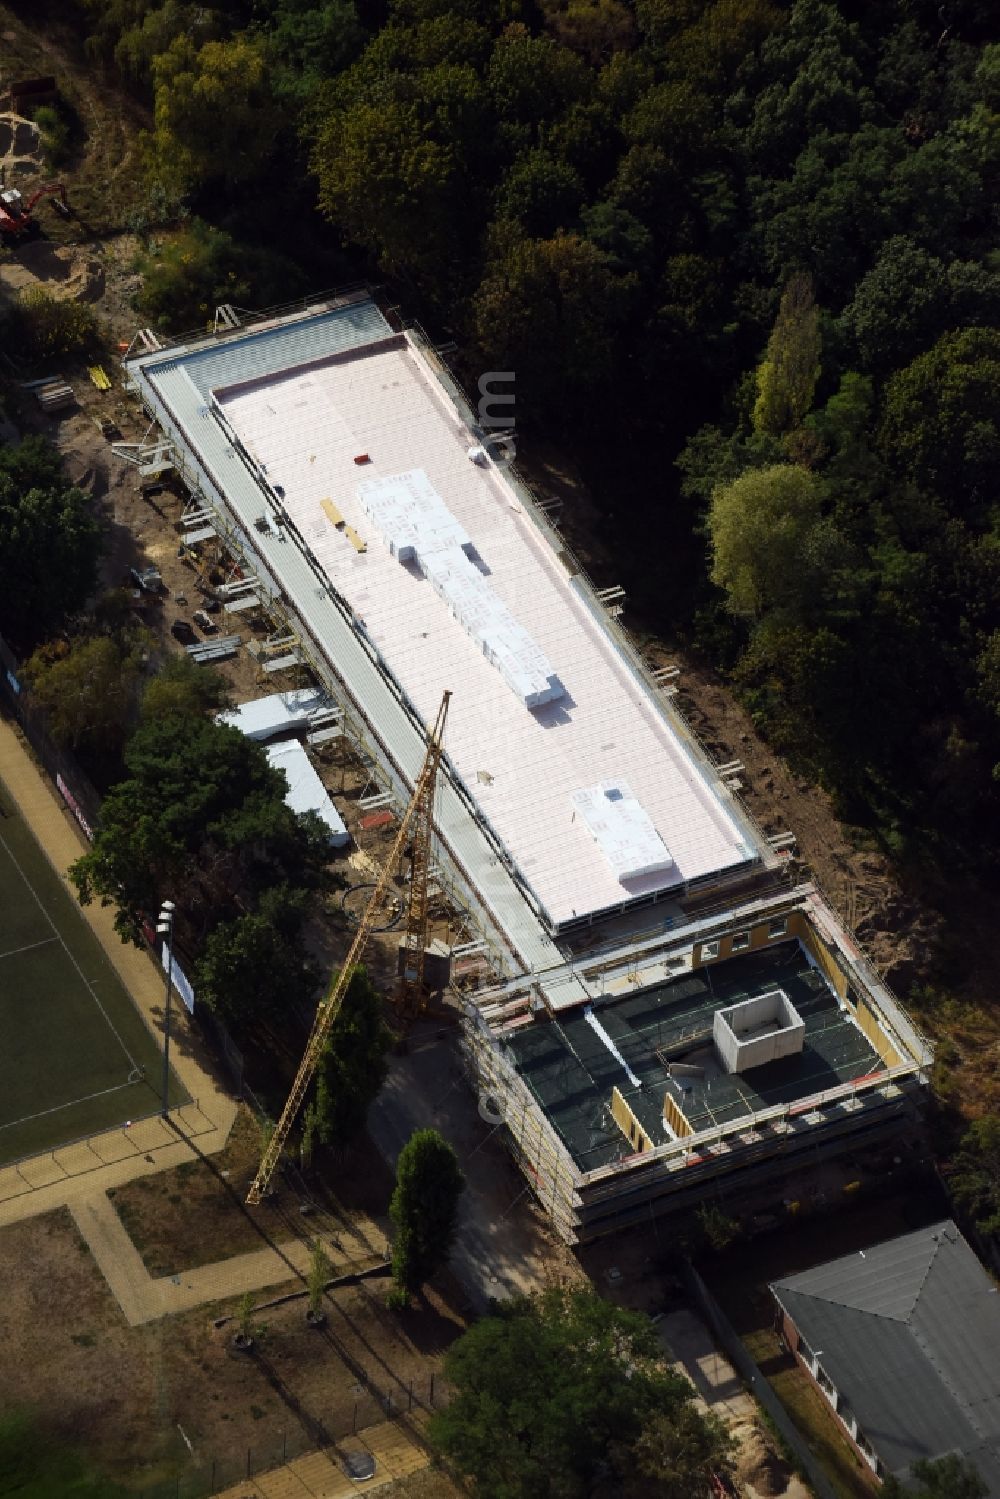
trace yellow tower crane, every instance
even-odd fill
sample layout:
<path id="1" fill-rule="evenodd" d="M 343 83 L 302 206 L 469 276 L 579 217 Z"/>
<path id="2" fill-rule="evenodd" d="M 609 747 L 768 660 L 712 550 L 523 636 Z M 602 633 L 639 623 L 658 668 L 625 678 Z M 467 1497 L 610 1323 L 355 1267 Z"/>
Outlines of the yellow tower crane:
<path id="1" fill-rule="evenodd" d="M 280 1118 L 262 1154 L 258 1170 L 245 1201 L 252 1206 L 260 1203 L 266 1194 L 281 1155 L 313 1077 L 332 1026 L 340 1010 L 354 970 L 363 955 L 388 886 L 410 837 L 413 843 L 411 885 L 404 956 L 398 1000 L 421 1007 L 427 924 L 427 884 L 430 862 L 435 784 L 443 750 L 443 737 L 451 693 L 444 692 L 412 798 L 401 821 L 394 845 L 364 912 L 349 951 L 329 989 L 319 1003 L 306 1049 Z M 423 923 L 415 925 L 415 913 Z"/>

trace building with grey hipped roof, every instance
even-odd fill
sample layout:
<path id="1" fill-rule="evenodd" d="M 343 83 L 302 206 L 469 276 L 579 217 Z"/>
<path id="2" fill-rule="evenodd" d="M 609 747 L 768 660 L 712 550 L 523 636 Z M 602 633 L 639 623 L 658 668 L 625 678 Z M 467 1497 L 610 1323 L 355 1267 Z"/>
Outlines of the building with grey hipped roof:
<path id="1" fill-rule="evenodd" d="M 771 1284 L 786 1342 L 825 1395 L 861 1456 L 879 1476 L 893 1475 L 905 1481 L 916 1462 L 956 1454 L 974 1463 L 994 1499 L 1000 1499 L 1000 1293 L 954 1224 L 949 1219 Z"/>

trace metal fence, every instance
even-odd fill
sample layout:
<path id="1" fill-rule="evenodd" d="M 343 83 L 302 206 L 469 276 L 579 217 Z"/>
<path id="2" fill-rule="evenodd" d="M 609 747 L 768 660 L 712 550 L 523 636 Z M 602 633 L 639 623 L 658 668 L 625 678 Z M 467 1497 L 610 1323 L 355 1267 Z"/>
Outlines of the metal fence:
<path id="1" fill-rule="evenodd" d="M 296 1423 L 239 1450 L 215 1457 L 197 1455 L 179 1471 L 144 1485 L 134 1467 L 111 1476 L 127 1482 L 136 1499 L 202 1499 L 249 1480 L 317 1450 L 325 1450 L 332 1461 L 338 1463 L 343 1454 L 339 1447 L 343 1442 L 352 1452 L 368 1445 L 365 1434 L 387 1421 L 399 1421 L 419 1443 L 423 1443 L 422 1428 L 407 1418 L 447 1404 L 450 1392 L 433 1374 L 384 1394 L 372 1389 L 342 1403 L 337 1409 L 323 1412 L 314 1418 L 301 1413 Z"/>
<path id="2" fill-rule="evenodd" d="M 689 1292 L 733 1366 L 770 1419 L 819 1499 L 839 1499 L 836 1492 L 823 1470 L 819 1467 L 802 1434 L 795 1425 L 765 1376 L 750 1354 L 699 1274 L 689 1262 L 684 1262 L 681 1268 L 682 1277 Z"/>

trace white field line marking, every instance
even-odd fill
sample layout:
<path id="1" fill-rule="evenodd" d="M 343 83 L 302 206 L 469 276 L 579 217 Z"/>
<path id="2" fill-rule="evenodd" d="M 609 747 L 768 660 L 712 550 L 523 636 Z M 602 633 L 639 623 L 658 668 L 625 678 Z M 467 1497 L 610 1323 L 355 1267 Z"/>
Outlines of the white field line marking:
<path id="1" fill-rule="evenodd" d="M 17 955 L 42 947 L 52 944 L 56 939 L 52 937 L 14 949 L 8 951 L 0 954 L 0 961 L 6 958 Z"/>
<path id="2" fill-rule="evenodd" d="M 27 887 L 55 936 L 62 946 L 82 982 L 93 999 L 110 1029 L 121 1047 L 133 1070 L 141 1070 L 125 1044 L 121 1036 L 108 1015 L 96 993 L 64 939 L 5 839 L 0 834 L 0 846 L 2 846 Z"/>
<path id="3" fill-rule="evenodd" d="M 11 1121 L 0 1124 L 0 1129 L 12 1128 L 78 1105 L 110 1094 L 135 1085 L 134 1081 L 114 1085 L 106 1089 L 74 1099 L 48 1109 Z M 111 1133 L 116 1127 L 112 1125 L 106 1130 L 97 1130 L 94 1134 Z M 41 1154 L 50 1153 L 66 1147 L 57 1145 L 49 1151 Z"/>

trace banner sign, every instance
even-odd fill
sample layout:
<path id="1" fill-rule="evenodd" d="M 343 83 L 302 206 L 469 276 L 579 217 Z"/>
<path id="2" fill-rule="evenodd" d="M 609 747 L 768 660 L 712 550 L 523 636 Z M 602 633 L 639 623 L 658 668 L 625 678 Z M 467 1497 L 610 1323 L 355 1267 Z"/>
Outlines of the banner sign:
<path id="1" fill-rule="evenodd" d="M 183 1002 L 189 1013 L 193 1014 L 195 999 L 193 988 L 174 957 L 171 970 L 172 987 Z M 161 961 L 164 971 L 168 971 L 169 957 L 168 945 L 164 943 L 161 948 Z"/>
<path id="2" fill-rule="evenodd" d="M 56 774 L 55 780 L 57 788 L 80 825 L 89 841 L 93 841 L 94 834 L 85 816 L 76 799 L 60 774 Z"/>

